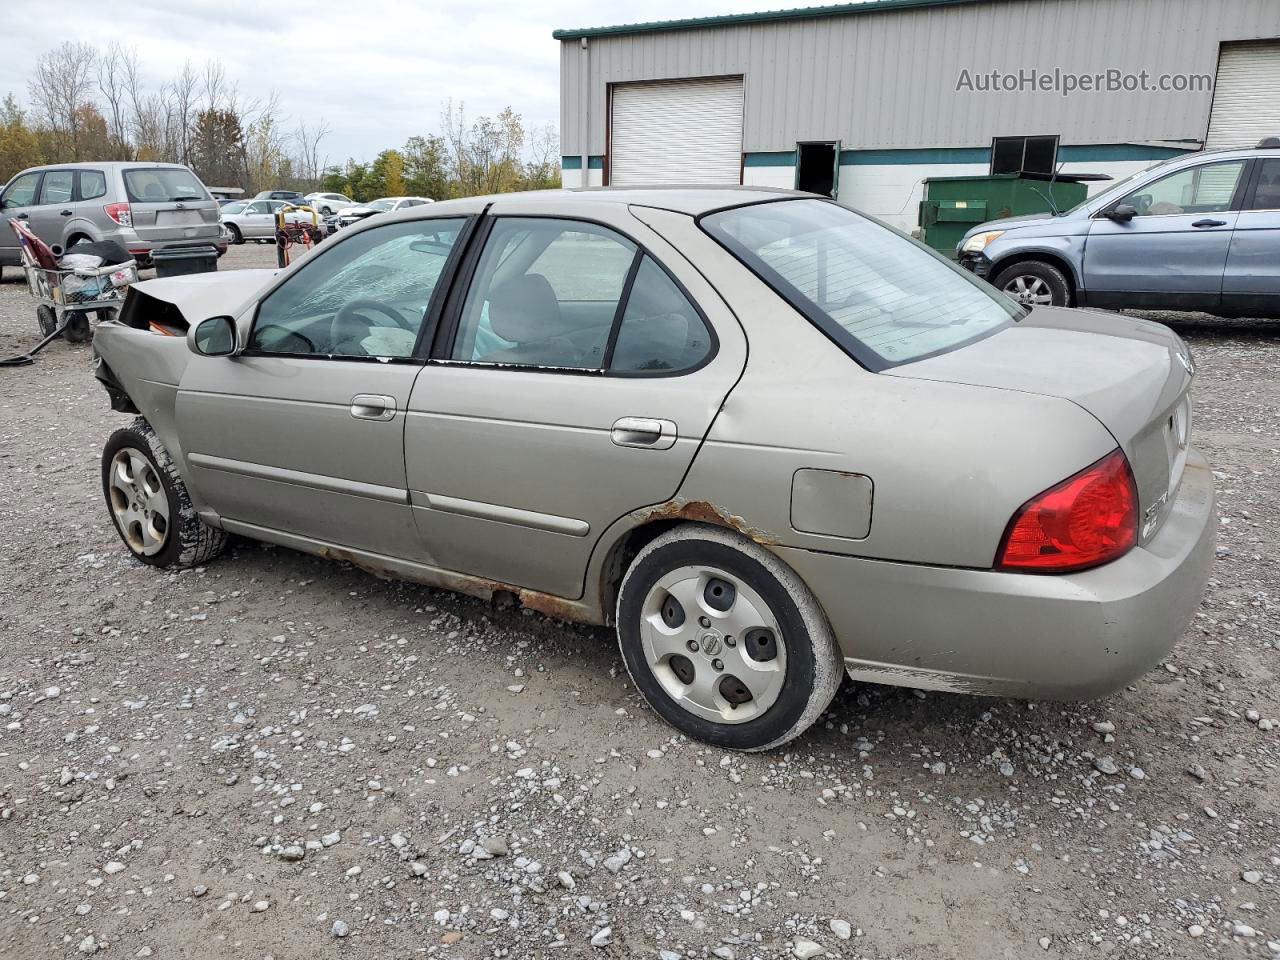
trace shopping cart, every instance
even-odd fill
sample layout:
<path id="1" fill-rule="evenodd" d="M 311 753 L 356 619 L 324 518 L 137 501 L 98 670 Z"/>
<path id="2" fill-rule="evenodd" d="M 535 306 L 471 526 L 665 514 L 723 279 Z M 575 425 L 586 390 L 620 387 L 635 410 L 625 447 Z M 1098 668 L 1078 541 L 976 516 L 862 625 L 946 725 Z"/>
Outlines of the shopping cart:
<path id="1" fill-rule="evenodd" d="M 28 353 L 0 361 L 4 366 L 30 363 L 34 355 L 59 335 L 69 342 L 83 342 L 91 338 L 90 315 L 95 315 L 98 323 L 113 319 L 126 294 L 129 285 L 138 281 L 137 263 L 133 260 L 87 268 L 69 269 L 62 267 L 50 248 L 41 241 L 22 223 L 10 219 L 10 224 L 18 238 L 20 255 L 30 294 L 36 302 L 36 317 L 43 339 Z"/>

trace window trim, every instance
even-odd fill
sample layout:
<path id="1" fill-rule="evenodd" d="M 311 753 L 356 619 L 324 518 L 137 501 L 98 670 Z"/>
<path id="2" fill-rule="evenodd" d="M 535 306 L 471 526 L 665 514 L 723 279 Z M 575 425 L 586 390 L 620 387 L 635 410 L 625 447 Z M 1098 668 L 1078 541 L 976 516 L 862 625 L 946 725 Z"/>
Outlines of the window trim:
<path id="1" fill-rule="evenodd" d="M 289 353 L 254 349 L 248 346 L 258 325 L 261 305 L 300 271 L 284 271 L 272 286 L 259 297 L 253 308 L 253 319 L 246 337 L 246 346 L 236 356 L 385 364 L 389 363 L 423 365 L 427 362 L 421 350 L 429 328 L 433 330 L 447 290 L 451 289 L 462 250 L 467 246 L 479 218 L 477 214 L 442 214 L 438 216 L 376 224 L 368 230 L 354 231 L 338 237 L 314 260 L 307 263 L 322 263 L 324 257 L 344 242 L 366 233 L 406 223 L 425 223 L 435 220 L 463 220 L 458 237 L 451 249 L 429 300 L 412 349 L 406 357 L 361 356 L 318 353 Z"/>
<path id="2" fill-rule="evenodd" d="M 432 365 L 500 369 L 516 372 L 635 379 L 673 378 L 695 373 L 713 361 L 719 352 L 720 342 L 715 328 L 696 299 L 680 280 L 655 253 L 635 237 L 615 224 L 589 216 L 554 214 L 490 214 L 488 206 L 481 215 L 484 222 L 476 231 L 472 246 L 452 280 L 452 288 L 432 343 L 428 363 Z M 488 362 L 456 359 L 449 356 L 457 339 L 463 305 L 470 290 L 483 252 L 496 222 L 504 219 L 529 220 L 550 220 L 588 224 L 604 228 L 627 240 L 636 248 L 616 309 L 601 367 L 589 368 Z M 662 270 L 693 309 L 709 336 L 708 350 L 697 364 L 678 370 L 611 370 L 612 353 L 629 300 L 634 279 L 646 257 Z"/>

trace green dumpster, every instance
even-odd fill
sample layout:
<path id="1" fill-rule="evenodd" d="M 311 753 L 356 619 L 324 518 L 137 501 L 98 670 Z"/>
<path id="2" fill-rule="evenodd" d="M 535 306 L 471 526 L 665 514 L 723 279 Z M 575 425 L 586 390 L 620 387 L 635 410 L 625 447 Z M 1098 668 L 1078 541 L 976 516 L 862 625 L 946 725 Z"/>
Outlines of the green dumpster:
<path id="1" fill-rule="evenodd" d="M 1086 180 L 1104 179 L 1094 175 L 1074 175 L 1051 177 L 1024 173 L 927 178 L 923 181 L 924 191 L 919 213 L 923 242 L 949 257 L 955 257 L 955 247 L 969 229 L 981 223 L 1006 217 L 1066 210 L 1083 201 L 1087 194 Z"/>

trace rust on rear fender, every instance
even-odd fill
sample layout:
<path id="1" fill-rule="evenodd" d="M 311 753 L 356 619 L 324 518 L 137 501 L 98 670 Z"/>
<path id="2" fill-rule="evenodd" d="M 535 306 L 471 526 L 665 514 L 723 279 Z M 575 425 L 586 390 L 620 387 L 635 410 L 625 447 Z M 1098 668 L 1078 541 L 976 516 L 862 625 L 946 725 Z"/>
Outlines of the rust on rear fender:
<path id="1" fill-rule="evenodd" d="M 733 514 L 707 501 L 674 499 L 664 503 L 632 512 L 630 516 L 640 525 L 657 520 L 684 520 L 706 523 L 731 529 L 762 545 L 778 545 L 781 541 L 767 532 L 748 525 L 742 517 Z"/>

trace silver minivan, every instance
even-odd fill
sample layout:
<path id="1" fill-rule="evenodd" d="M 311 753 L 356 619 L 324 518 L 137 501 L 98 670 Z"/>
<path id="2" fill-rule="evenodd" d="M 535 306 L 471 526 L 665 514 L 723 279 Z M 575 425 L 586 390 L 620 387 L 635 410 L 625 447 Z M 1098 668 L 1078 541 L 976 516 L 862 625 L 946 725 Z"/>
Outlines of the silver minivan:
<path id="1" fill-rule="evenodd" d="M 225 251 L 225 240 L 221 238 L 218 205 L 196 175 L 188 167 L 179 164 L 135 162 L 102 162 L 47 165 L 25 170 L 13 177 L 0 195 L 0 267 L 20 263 L 16 237 L 6 221 L 13 218 L 24 222 L 43 242 L 65 248 L 84 238 L 94 241 L 115 240 L 145 266 L 153 249 L 174 242 L 206 240 Z"/>

